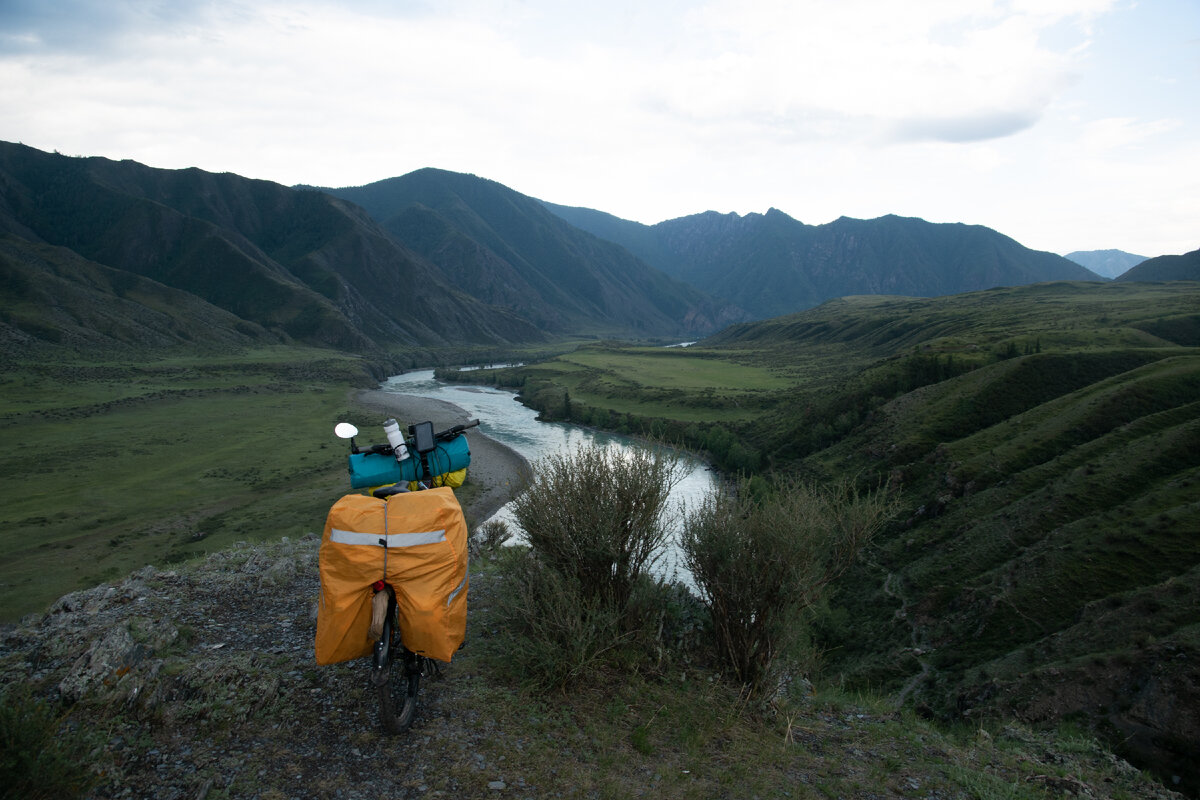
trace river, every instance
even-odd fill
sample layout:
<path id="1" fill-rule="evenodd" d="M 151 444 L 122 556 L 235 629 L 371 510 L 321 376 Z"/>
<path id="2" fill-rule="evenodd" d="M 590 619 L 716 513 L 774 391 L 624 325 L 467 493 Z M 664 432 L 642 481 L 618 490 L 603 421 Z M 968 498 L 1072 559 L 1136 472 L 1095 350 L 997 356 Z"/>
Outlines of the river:
<path id="1" fill-rule="evenodd" d="M 594 443 L 622 448 L 634 446 L 634 439 L 565 423 L 539 421 L 536 412 L 518 403 L 513 392 L 485 386 L 443 383 L 434 379 L 432 370 L 418 370 L 389 378 L 379 388 L 384 391 L 427 397 L 452 403 L 481 421 L 480 430 L 493 439 L 513 449 L 532 463 L 547 455 L 572 451 L 581 444 Z M 714 489 L 714 475 L 703 462 L 683 453 L 680 462 L 685 473 L 671 494 L 672 511 L 681 504 L 693 508 Z M 661 566 L 662 570 L 682 569 L 678 563 L 676 548 L 671 546 Z M 507 521 L 512 529 L 519 529 L 507 505 L 492 518 Z"/>

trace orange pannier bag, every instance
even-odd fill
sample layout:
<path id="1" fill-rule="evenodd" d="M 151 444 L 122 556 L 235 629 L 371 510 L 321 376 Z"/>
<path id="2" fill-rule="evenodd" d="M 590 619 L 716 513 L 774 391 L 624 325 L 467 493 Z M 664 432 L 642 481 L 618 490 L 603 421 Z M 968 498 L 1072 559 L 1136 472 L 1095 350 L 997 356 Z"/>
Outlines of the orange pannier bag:
<path id="1" fill-rule="evenodd" d="M 317 664 L 330 664 L 371 655 L 373 642 L 368 636 L 374 582 L 384 580 L 395 589 L 403 644 L 411 651 L 448 663 L 465 638 L 468 578 L 467 565 L 467 527 L 461 508 L 450 487 L 396 494 L 386 500 L 359 494 L 344 496 L 334 504 L 328 515 L 319 554 L 321 588 L 315 643 Z"/>

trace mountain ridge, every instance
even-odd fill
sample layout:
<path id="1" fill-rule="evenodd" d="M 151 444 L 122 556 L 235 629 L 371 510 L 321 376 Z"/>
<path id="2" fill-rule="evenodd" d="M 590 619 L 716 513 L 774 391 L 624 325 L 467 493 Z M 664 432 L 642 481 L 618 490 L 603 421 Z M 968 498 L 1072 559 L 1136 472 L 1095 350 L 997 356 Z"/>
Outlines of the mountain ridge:
<path id="1" fill-rule="evenodd" d="M 822 225 L 805 225 L 777 209 L 744 215 L 710 211 L 661 222 L 651 226 L 630 222 L 597 211 L 546 203 L 547 207 L 573 224 L 619 242 L 651 264 L 710 293 L 730 299 L 759 319 L 793 313 L 840 296 L 882 294 L 914 296 L 940 296 L 996 287 L 1059 280 L 1099 280 L 1095 273 L 1062 257 L 1026 248 L 1011 238 L 983 226 L 960 223 L 937 223 L 891 214 L 868 221 L 843 216 Z"/>
<path id="2" fill-rule="evenodd" d="M 1200 249 L 1179 255 L 1167 255 L 1145 260 L 1114 279 L 1120 281 L 1156 281 L 1200 280 Z"/>
<path id="3" fill-rule="evenodd" d="M 1077 251 L 1066 254 L 1065 258 L 1081 265 L 1106 278 L 1114 279 L 1143 261 L 1147 260 L 1146 256 L 1138 255 L 1115 249 L 1088 251 Z"/>
<path id="4" fill-rule="evenodd" d="M 805 226 L 777 209 L 746 216 L 708 212 L 644 227 L 600 212 L 550 205 L 487 179 L 430 168 L 362 186 L 325 191 L 196 170 L 160 170 L 134 162 L 49 154 L 19 144 L 0 143 L 0 231 L 12 239 L 60 247 L 88 261 L 189 293 L 220 309 L 248 325 L 253 340 L 295 341 L 363 353 L 406 353 L 409 360 L 440 345 L 515 345 L 571 335 L 702 338 L 734 323 L 792 313 L 829 298 L 857 294 L 951 295 L 967 287 L 1097 277 L 1063 258 L 1029 250 L 990 229 L 889 216 L 869 221 L 843 217 L 822 226 Z M 37 280 L 30 250 L 10 248 L 7 272 L 26 282 Z M 92 313 L 83 306 L 105 303 L 93 288 L 67 292 L 81 317 Z M 55 329 L 28 306 L 19 315 L 26 331 Z M 78 280 L 81 271 L 63 267 L 58 280 Z M 112 346 L 128 346 L 128 332 L 110 337 Z M 163 342 L 161 330 L 143 342 Z"/>
<path id="5" fill-rule="evenodd" d="M 540 341 L 546 336 L 530 323 L 505 310 L 488 306 L 447 285 L 434 266 L 396 241 L 360 209 L 326 194 L 293 190 L 273 183 L 195 170 L 157 170 L 134 162 L 52 155 L 20 145 L 0 144 L 0 231 L 13 239 L 64 248 L 91 262 L 187 292 L 271 333 L 279 341 L 298 341 L 363 353 L 383 353 L 396 348 L 428 348 L 449 341 L 483 343 Z M 9 271 L 31 269 L 10 260 Z"/>
<path id="6" fill-rule="evenodd" d="M 321 190 L 358 204 L 391 233 L 429 259 L 442 264 L 461 281 L 471 281 L 471 291 L 486 302 L 509 305 L 555 333 L 572 328 L 611 334 L 615 319 L 636 332 L 652 334 L 681 326 L 688 335 L 709 334 L 728 322 L 744 320 L 746 314 L 656 270 L 623 247 L 571 225 L 549 211 L 538 201 L 488 179 L 430 167 L 363 186 Z"/>

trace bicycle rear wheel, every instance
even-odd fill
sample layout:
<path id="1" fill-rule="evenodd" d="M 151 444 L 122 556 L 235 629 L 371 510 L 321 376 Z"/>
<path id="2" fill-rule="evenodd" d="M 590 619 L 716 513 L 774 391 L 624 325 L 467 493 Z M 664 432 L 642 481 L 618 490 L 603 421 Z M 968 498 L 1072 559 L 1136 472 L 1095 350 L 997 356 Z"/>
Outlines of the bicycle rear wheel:
<path id="1" fill-rule="evenodd" d="M 392 677 L 376 687 L 378 693 L 381 725 L 388 734 L 404 733 L 411 725 L 415 717 L 422 669 L 421 657 L 411 653 L 398 644 L 394 650 L 404 653 L 400 663 L 393 663 Z"/>

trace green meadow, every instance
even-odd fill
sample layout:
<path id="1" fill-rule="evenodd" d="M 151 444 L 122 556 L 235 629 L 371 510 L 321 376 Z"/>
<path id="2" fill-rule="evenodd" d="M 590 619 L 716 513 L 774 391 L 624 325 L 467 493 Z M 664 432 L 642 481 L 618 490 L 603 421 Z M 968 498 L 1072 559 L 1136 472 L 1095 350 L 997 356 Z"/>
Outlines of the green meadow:
<path id="1" fill-rule="evenodd" d="M 660 348 L 613 346 L 601 344 L 582 347 L 568 354 L 519 370 L 530 384 L 551 386 L 556 397 L 568 396 L 576 415 L 589 408 L 621 414 L 689 421 L 739 422 L 753 419 L 764 398 L 793 384 L 795 371 L 732 361 L 697 348 Z"/>
<path id="2" fill-rule="evenodd" d="M 0 415 L 8 444 L 0 456 L 0 602 L 0 618 L 9 620 L 40 609 L 65 592 L 115 579 L 149 563 L 161 566 L 227 547 L 235 541 L 273 539 L 317 530 L 331 499 L 345 489 L 344 454 L 331 432 L 336 420 L 354 415 L 347 402 L 351 388 L 368 382 L 360 359 L 332 352 L 294 348 L 275 348 L 228 356 L 190 356 L 139 362 L 28 364 L 7 369 L 0 385 Z"/>

